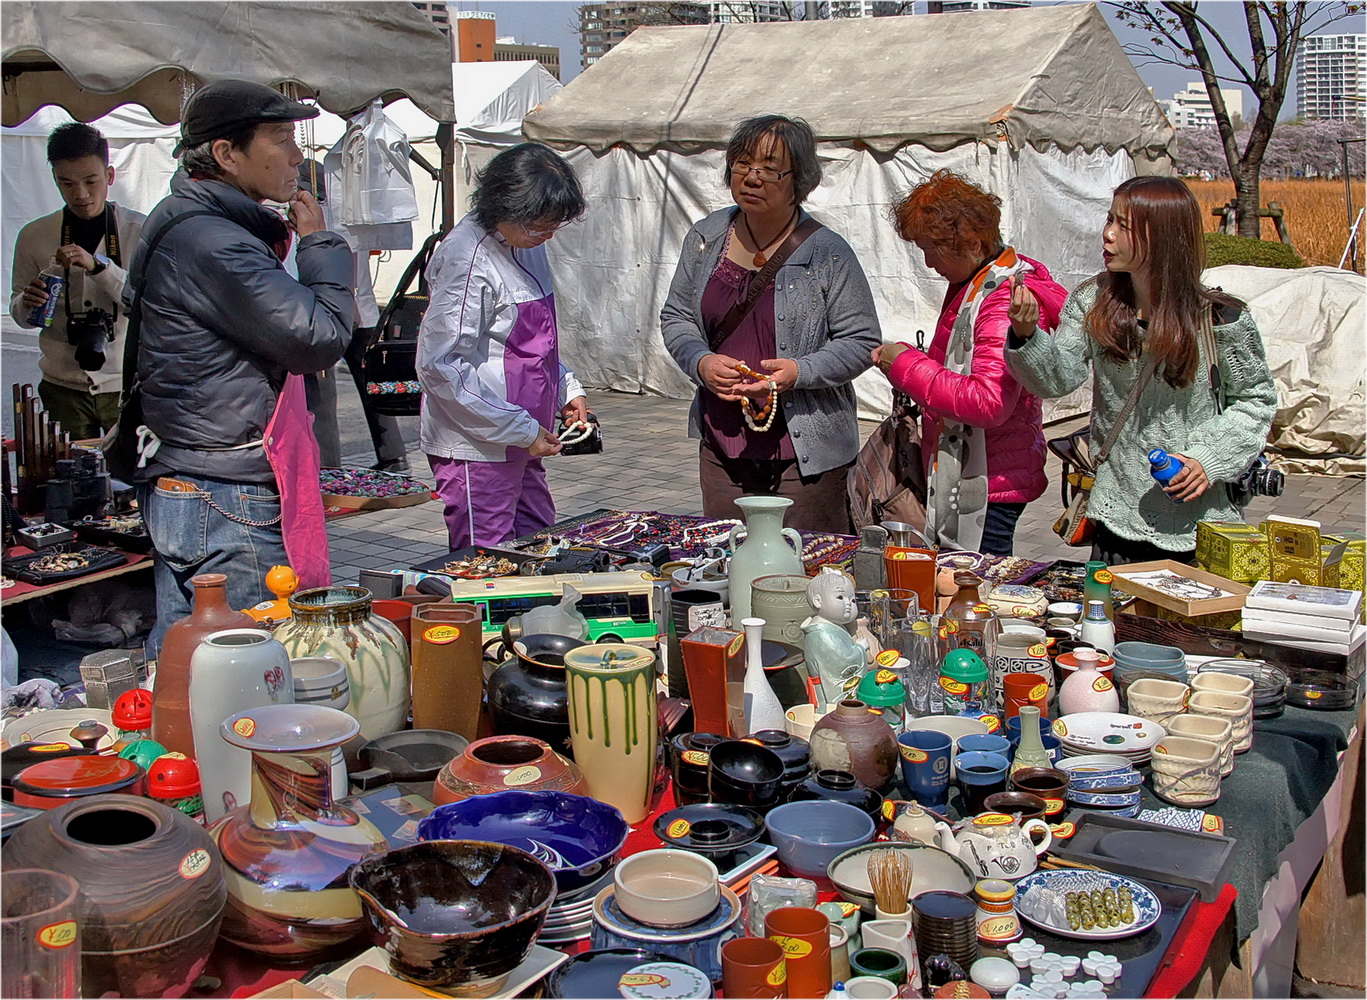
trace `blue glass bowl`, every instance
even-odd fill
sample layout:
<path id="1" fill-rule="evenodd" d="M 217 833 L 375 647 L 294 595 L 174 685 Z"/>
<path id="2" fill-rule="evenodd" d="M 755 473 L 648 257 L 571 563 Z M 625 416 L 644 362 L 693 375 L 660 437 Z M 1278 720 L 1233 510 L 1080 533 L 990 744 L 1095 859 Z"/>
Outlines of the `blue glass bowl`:
<path id="1" fill-rule="evenodd" d="M 596 799 L 554 791 L 509 791 L 476 796 L 438 807 L 418 825 L 419 841 L 456 840 L 490 841 L 523 849 L 546 864 L 553 871 L 561 897 L 588 887 L 616 865 L 630 829 L 619 810 Z"/>

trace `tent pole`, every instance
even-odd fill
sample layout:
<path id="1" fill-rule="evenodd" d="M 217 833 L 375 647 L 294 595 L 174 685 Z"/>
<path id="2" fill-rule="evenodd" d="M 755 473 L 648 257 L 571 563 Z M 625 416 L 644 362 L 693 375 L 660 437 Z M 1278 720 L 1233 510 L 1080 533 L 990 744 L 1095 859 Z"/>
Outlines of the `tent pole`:
<path id="1" fill-rule="evenodd" d="M 436 134 L 436 140 L 441 150 L 441 159 L 440 176 L 442 204 L 442 233 L 448 232 L 455 226 L 455 147 L 453 126 L 449 123 L 439 123 Z"/>

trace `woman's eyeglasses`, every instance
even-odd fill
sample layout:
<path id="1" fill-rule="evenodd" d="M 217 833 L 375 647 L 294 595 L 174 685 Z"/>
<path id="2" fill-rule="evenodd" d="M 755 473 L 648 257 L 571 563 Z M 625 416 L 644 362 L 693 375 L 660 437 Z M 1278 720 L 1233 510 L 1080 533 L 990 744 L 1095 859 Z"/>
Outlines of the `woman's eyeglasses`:
<path id="1" fill-rule="evenodd" d="M 524 223 L 519 223 L 520 227 L 527 236 L 536 239 L 544 238 L 548 239 L 570 223 L 568 222 L 562 222 L 547 228 L 535 228 Z"/>
<path id="2" fill-rule="evenodd" d="M 733 164 L 730 169 L 732 174 L 743 177 L 753 172 L 761 182 L 772 184 L 793 173 L 794 170 L 778 171 L 768 167 L 757 166 L 741 161 Z"/>

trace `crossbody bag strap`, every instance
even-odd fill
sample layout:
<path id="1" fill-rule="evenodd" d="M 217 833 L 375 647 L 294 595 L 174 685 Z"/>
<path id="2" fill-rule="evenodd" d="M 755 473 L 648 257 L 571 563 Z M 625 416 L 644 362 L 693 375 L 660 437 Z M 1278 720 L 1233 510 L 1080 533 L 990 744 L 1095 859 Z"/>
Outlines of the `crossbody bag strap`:
<path id="1" fill-rule="evenodd" d="M 122 400 L 126 401 L 135 386 L 137 365 L 137 357 L 140 340 L 141 298 L 147 279 L 147 266 L 163 238 L 170 230 L 183 221 L 198 216 L 207 216 L 219 214 L 209 210 L 198 210 L 178 215 L 164 222 L 149 239 L 147 251 L 138 262 L 141 267 L 127 278 L 131 290 L 127 330 L 125 336 L 123 371 Z"/>
<path id="2" fill-rule="evenodd" d="M 757 303 L 760 296 L 786 261 L 810 236 L 824 226 L 809 216 L 797 225 L 778 250 L 757 273 L 751 276 L 746 296 L 731 307 L 709 339 L 709 345 L 714 351 L 732 334 Z"/>
<path id="3" fill-rule="evenodd" d="M 1215 402 L 1217 414 L 1222 413 L 1226 406 L 1223 382 L 1219 369 L 1218 350 L 1213 327 L 1213 304 L 1205 302 L 1199 326 L 1199 338 L 1202 349 L 1206 356 L 1208 380 Z"/>
<path id="4" fill-rule="evenodd" d="M 1101 448 L 1093 457 L 1093 472 L 1097 472 L 1111 452 L 1121 430 L 1134 410 L 1140 395 L 1150 380 L 1156 367 L 1156 358 L 1150 354 L 1146 357 L 1144 365 L 1128 397 Z"/>

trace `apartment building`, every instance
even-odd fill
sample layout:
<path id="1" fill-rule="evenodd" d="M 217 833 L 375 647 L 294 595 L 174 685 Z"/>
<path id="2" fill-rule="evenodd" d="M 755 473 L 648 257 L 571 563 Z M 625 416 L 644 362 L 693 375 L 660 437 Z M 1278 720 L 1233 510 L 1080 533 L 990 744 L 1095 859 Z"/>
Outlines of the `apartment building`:
<path id="1" fill-rule="evenodd" d="M 1303 117 L 1342 120 L 1364 117 L 1367 112 L 1367 34 L 1318 35 L 1302 38 L 1298 46 L 1295 72 L 1298 113 Z"/>
<path id="2" fill-rule="evenodd" d="M 514 37 L 506 36 L 496 38 L 494 46 L 494 61 L 522 61 L 533 60 L 539 63 L 557 80 L 561 79 L 560 48 L 557 46 L 523 43 Z"/>
<path id="3" fill-rule="evenodd" d="M 1171 100 L 1165 103 L 1165 110 L 1173 127 L 1179 129 L 1215 126 L 1215 115 L 1209 95 L 1202 81 L 1190 81 L 1185 90 L 1175 94 Z M 1243 92 L 1238 89 L 1219 88 L 1225 107 L 1231 118 L 1243 116 Z"/>
<path id="4" fill-rule="evenodd" d="M 711 4 L 706 2 L 688 3 L 645 2 L 637 3 L 619 3 L 586 3 L 579 7 L 581 64 L 585 70 L 594 64 L 638 27 L 645 25 L 676 24 L 706 24 L 711 22 Z"/>

